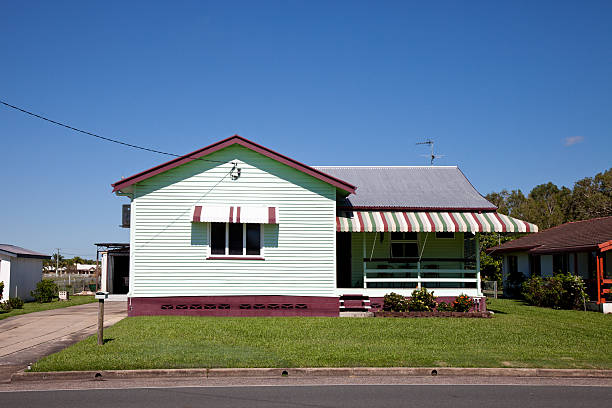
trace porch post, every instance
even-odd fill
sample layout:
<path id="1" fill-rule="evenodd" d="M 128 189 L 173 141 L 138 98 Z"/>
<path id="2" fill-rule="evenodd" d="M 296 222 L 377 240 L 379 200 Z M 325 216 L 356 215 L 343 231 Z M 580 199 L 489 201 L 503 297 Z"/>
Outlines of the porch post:
<path id="1" fill-rule="evenodd" d="M 605 300 L 602 301 L 602 294 L 603 272 L 603 261 L 602 254 L 600 251 L 596 256 L 596 276 L 597 298 L 597 304 L 605 303 Z"/>
<path id="2" fill-rule="evenodd" d="M 365 289 L 367 288 L 366 277 L 366 260 L 365 262 L 366 256 L 366 234 L 364 231 L 362 234 L 362 246 L 363 252 L 362 256 L 363 262 L 363 288 Z"/>
<path id="3" fill-rule="evenodd" d="M 482 294 L 481 290 L 480 259 L 480 251 L 479 236 L 477 233 L 475 238 L 476 258 L 476 269 L 477 287 L 477 291 L 480 296 Z"/>

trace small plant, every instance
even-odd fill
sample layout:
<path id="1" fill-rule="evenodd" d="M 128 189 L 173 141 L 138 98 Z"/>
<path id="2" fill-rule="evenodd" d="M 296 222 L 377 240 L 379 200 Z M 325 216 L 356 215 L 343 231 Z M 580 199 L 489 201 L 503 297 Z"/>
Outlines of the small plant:
<path id="1" fill-rule="evenodd" d="M 12 308 L 9 301 L 7 300 L 8 301 L 0 302 L 0 312 L 9 312 L 13 309 Z"/>
<path id="2" fill-rule="evenodd" d="M 408 310 L 408 300 L 403 296 L 393 292 L 384 296 L 383 310 L 388 311 L 400 312 L 404 312 Z"/>
<path id="3" fill-rule="evenodd" d="M 453 311 L 460 312 L 467 312 L 473 307 L 473 303 L 471 299 L 471 298 L 464 294 L 460 294 L 452 303 L 452 307 Z"/>
<path id="4" fill-rule="evenodd" d="M 44 279 L 37 283 L 36 290 L 32 291 L 31 294 L 39 303 L 47 303 L 52 302 L 54 298 L 58 297 L 58 288 L 54 281 L 50 279 Z"/>
<path id="5" fill-rule="evenodd" d="M 24 301 L 18 297 L 14 297 L 16 298 L 9 298 L 6 302 L 10 304 L 11 309 L 22 309 L 24 304 Z"/>
<path id="6" fill-rule="evenodd" d="M 2 299 L 4 286 L 4 282 L 2 281 L 0 281 L 0 300 Z"/>
<path id="7" fill-rule="evenodd" d="M 454 310 L 452 304 L 444 302 L 440 302 L 437 307 L 437 310 L 440 311 L 451 312 Z"/>
<path id="8" fill-rule="evenodd" d="M 431 311 L 435 309 L 437 305 L 435 301 L 434 292 L 428 292 L 426 288 L 422 288 L 413 291 L 410 298 L 409 302 L 408 307 L 410 311 Z"/>

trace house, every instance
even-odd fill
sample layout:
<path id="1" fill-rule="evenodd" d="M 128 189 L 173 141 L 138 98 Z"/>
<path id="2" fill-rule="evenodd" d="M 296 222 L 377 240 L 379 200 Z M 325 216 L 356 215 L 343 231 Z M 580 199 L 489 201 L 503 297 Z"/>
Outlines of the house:
<path id="1" fill-rule="evenodd" d="M 526 236 L 505 243 L 499 246 L 487 249 L 487 253 L 503 255 L 503 277 L 505 289 L 510 289 L 513 279 L 518 282 L 531 276 L 552 276 L 557 273 L 568 273 L 581 276 L 585 282 L 591 299 L 595 301 L 598 309 L 607 313 L 612 313 L 612 298 L 610 292 L 612 281 L 612 226 L 612 216 L 568 223 L 545 230 L 537 234 Z"/>
<path id="2" fill-rule="evenodd" d="M 426 166 L 406 167 L 311 167 L 237 135 L 114 183 L 112 191 L 131 200 L 130 220 L 129 273 L 127 292 L 129 315 L 301 315 L 338 316 L 340 310 L 362 310 L 381 308 L 384 294 L 392 292 L 408 295 L 416 288 L 424 287 L 449 300 L 463 293 L 473 297 L 477 308 L 484 309 L 485 305 L 480 286 L 478 232 L 536 232 L 538 226 L 494 212 L 497 208 L 481 196 L 457 167 Z"/>
<path id="3" fill-rule="evenodd" d="M 30 292 L 36 289 L 36 285 L 42 278 L 42 260 L 52 258 L 47 255 L 13 245 L 5 244 L 0 244 L 0 281 L 4 283 L 4 289 L 0 296 L 0 300 L 5 300 L 11 297 L 18 297 L 24 300 L 33 300 Z"/>
<path id="4" fill-rule="evenodd" d="M 85 264 L 75 263 L 75 270 L 77 274 L 93 274 L 95 273 L 97 268 L 95 264 Z"/>

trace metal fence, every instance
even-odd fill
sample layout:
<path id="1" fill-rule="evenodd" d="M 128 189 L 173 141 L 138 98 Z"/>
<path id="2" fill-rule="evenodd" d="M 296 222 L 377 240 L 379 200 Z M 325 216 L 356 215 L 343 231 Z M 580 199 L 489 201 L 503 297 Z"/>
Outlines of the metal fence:
<path id="1" fill-rule="evenodd" d="M 93 275 L 72 274 L 60 275 L 56 276 L 53 272 L 53 274 L 44 274 L 42 278 L 53 280 L 57 285 L 60 290 L 66 290 L 71 294 L 75 294 L 84 291 L 89 291 L 90 289 L 89 285 L 97 285 L 97 277 Z"/>
<path id="2" fill-rule="evenodd" d="M 501 287 L 498 283 L 497 281 L 482 281 L 481 284 L 482 291 L 484 295 L 489 297 L 498 298 L 498 295 L 502 295 L 503 291 Z"/>

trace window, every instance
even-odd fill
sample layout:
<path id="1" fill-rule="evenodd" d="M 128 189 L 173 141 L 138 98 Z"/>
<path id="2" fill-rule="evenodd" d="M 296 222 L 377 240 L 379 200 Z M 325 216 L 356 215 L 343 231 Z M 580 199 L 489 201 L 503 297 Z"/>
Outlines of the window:
<path id="1" fill-rule="evenodd" d="M 210 247 L 212 256 L 261 256 L 261 251 L 262 231 L 261 224 L 233 223 L 211 223 L 210 232 Z"/>
<path id="2" fill-rule="evenodd" d="M 541 276 L 541 259 L 540 255 L 530 255 L 529 261 L 530 263 L 530 274 L 532 277 L 535 276 Z"/>
<path id="3" fill-rule="evenodd" d="M 564 254 L 553 254 L 553 275 L 556 275 L 560 273 L 568 273 L 569 271 L 568 265 L 569 265 L 569 258 L 567 253 L 562 253 Z"/>
<path id="4" fill-rule="evenodd" d="M 416 232 L 391 232 L 391 258 L 414 258 L 418 257 L 418 248 L 417 237 L 418 237 Z"/>
<path id="5" fill-rule="evenodd" d="M 436 238 L 439 239 L 454 239 L 455 237 L 454 232 L 436 232 Z"/>
<path id="6" fill-rule="evenodd" d="M 512 255 L 507 257 L 508 259 L 508 271 L 509 275 L 514 275 L 518 273 L 518 261 L 517 256 Z"/>

